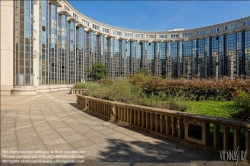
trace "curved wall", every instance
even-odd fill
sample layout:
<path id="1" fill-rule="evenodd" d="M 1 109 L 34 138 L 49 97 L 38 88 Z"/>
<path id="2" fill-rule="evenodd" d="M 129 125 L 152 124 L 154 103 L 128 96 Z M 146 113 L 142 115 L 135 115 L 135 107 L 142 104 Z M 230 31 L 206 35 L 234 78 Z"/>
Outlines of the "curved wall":
<path id="1" fill-rule="evenodd" d="M 176 78 L 181 77 L 190 78 L 194 77 L 205 78 L 219 78 L 223 76 L 234 78 L 241 75 L 250 76 L 250 16 L 227 22 L 199 28 L 185 30 L 179 29 L 158 32 L 131 30 L 107 25 L 99 22 L 87 17 L 80 13 L 71 6 L 70 2 L 59 0 L 32 0 L 24 3 L 16 1 L 14 3 L 15 18 L 13 18 L 14 40 L 15 45 L 13 66 L 14 72 L 12 79 L 14 77 L 13 89 L 19 89 L 23 86 L 26 90 L 28 85 L 38 92 L 65 89 L 71 87 L 74 83 L 89 79 L 86 72 L 96 62 L 101 62 L 105 64 L 108 69 L 108 74 L 110 78 L 125 77 L 135 74 L 139 68 L 145 67 L 153 74 L 161 76 L 165 78 Z"/>
<path id="2" fill-rule="evenodd" d="M 250 17 L 247 17 L 227 22 L 204 27 L 186 30 L 182 29 L 177 29 L 158 32 L 133 30 L 116 27 L 101 23 L 85 16 L 72 7 L 68 1 L 57 1 L 61 6 L 58 13 L 67 14 L 69 20 L 76 22 L 78 26 L 84 27 L 85 32 L 98 40 L 96 44 L 97 50 L 93 50 L 99 59 L 92 58 L 91 51 L 86 53 L 85 60 L 92 59 L 88 63 L 99 61 L 105 63 L 109 70 L 109 76 L 113 78 L 121 76 L 126 76 L 135 74 L 140 67 L 144 67 L 151 71 L 152 74 L 161 75 L 168 78 L 185 77 L 189 78 L 194 77 L 199 77 L 206 78 L 210 77 L 219 78 L 222 76 L 228 76 L 232 78 L 241 75 L 250 75 L 249 49 Z M 108 40 L 108 44 L 104 50 L 107 53 L 106 58 L 100 58 L 104 55 L 103 50 L 103 39 Z M 93 48 L 94 43 L 89 46 L 85 49 Z M 99 48 L 103 52 L 98 52 Z M 92 64 L 88 64 L 90 68 Z M 85 80 L 87 78 L 85 73 Z"/>

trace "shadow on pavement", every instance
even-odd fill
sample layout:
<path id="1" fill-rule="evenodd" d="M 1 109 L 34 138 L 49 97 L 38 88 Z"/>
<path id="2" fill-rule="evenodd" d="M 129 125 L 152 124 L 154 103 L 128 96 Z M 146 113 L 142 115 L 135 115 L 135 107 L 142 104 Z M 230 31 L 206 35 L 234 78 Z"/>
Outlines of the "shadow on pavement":
<path id="1" fill-rule="evenodd" d="M 127 165 L 131 166 L 140 165 L 153 165 L 157 164 L 162 165 L 212 165 L 221 165 L 225 164 L 230 165 L 235 165 L 235 161 L 229 162 L 225 161 L 221 161 L 219 154 L 212 153 L 199 149 L 185 146 L 178 143 L 156 135 L 137 129 L 114 122 L 109 122 L 115 125 L 121 127 L 120 130 L 132 131 L 139 135 L 147 136 L 148 139 L 144 140 L 140 139 L 136 139 L 136 136 L 130 135 L 128 137 L 110 138 L 106 137 L 107 143 L 104 147 L 99 149 L 99 153 L 97 157 L 93 158 L 89 158 L 91 162 L 84 165 Z M 110 120 L 89 111 L 83 111 L 87 114 L 107 122 Z M 82 111 L 84 110 L 75 103 L 70 103 L 70 105 L 79 110 Z M 239 162 L 238 165 L 242 165 Z M 118 133 L 122 133 L 122 131 Z"/>

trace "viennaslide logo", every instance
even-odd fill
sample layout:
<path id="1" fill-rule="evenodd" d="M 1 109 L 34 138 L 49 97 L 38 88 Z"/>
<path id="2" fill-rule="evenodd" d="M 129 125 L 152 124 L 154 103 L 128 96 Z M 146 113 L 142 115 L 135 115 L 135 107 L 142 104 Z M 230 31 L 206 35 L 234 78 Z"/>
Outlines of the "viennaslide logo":
<path id="1" fill-rule="evenodd" d="M 246 158 L 247 150 L 243 151 L 239 151 L 239 146 L 238 146 L 236 151 L 223 150 L 219 151 L 220 153 L 220 159 L 226 161 L 224 160 L 231 161 L 236 161 L 236 166 L 238 163 L 238 161 L 243 160 L 241 161 L 246 160 Z"/>

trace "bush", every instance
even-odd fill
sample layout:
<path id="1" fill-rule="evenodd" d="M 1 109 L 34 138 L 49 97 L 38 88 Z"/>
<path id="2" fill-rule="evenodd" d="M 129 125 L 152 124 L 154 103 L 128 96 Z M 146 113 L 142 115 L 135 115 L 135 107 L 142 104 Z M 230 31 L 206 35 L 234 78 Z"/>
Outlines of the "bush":
<path id="1" fill-rule="evenodd" d="M 204 110 L 202 114 L 209 112 L 216 116 L 218 111 L 224 112 L 220 110 L 227 110 L 228 117 L 241 120 L 250 120 L 250 83 L 249 79 L 245 80 L 241 79 L 237 79 L 233 80 L 226 78 L 219 80 L 208 79 L 210 80 L 198 79 L 189 80 L 187 79 L 164 79 L 154 76 L 146 76 L 142 74 L 138 74 L 128 79 L 124 78 L 120 78 L 115 81 L 107 78 L 101 80 L 97 82 L 76 83 L 73 88 L 78 89 L 84 89 L 84 95 L 95 97 L 108 100 L 128 103 L 129 104 L 134 104 L 148 106 L 180 111 L 190 111 L 190 105 L 196 110 Z M 190 100 L 196 101 L 197 100 L 211 100 L 209 107 L 205 109 L 203 106 L 205 102 L 192 103 Z M 232 100 L 232 96 L 234 96 L 234 104 L 226 102 L 220 106 L 216 101 L 221 101 Z M 228 104 L 229 108 L 225 108 Z"/>
<path id="2" fill-rule="evenodd" d="M 246 92 L 238 91 L 235 96 L 234 98 L 234 102 L 237 107 L 237 108 L 245 110 L 250 110 L 250 91 Z"/>
<path id="3" fill-rule="evenodd" d="M 99 62 L 98 62 L 94 64 L 93 64 L 92 68 L 87 71 L 89 73 L 88 76 L 89 77 L 94 81 L 97 81 L 106 77 L 107 77 L 108 71 L 104 64 Z"/>
<path id="4" fill-rule="evenodd" d="M 238 91 L 238 93 L 237 91 L 235 95 L 234 93 L 234 104 L 237 110 L 237 111 L 231 114 L 231 117 L 235 119 L 247 121 L 250 121 L 250 91 L 246 92 Z"/>
<path id="5" fill-rule="evenodd" d="M 228 101 L 232 100 L 232 94 L 239 90 L 244 91 L 250 91 L 250 79 L 245 79 L 236 78 L 238 79 L 223 78 L 218 80 L 212 79 L 192 79 L 192 80 L 180 78 L 181 79 L 163 79 L 159 77 L 154 76 L 150 76 L 146 79 L 137 81 L 134 80 L 138 80 L 138 76 L 134 77 L 136 78 L 132 78 L 132 83 L 136 83 L 140 82 L 140 84 L 143 88 L 144 92 L 149 95 L 152 93 L 156 93 L 159 91 L 165 91 L 167 96 L 182 99 L 201 101 L 202 100 L 224 101 Z"/>
<path id="6" fill-rule="evenodd" d="M 87 82 L 86 85 L 86 90 L 82 93 L 85 95 L 94 97 L 104 99 L 108 98 L 106 97 L 107 93 L 108 90 L 106 86 L 99 84 L 95 82 Z"/>
<path id="7" fill-rule="evenodd" d="M 135 75 L 130 78 L 130 81 L 133 85 L 141 87 L 145 82 L 146 81 L 149 79 L 149 76 L 144 74 L 139 73 Z"/>
<path id="8" fill-rule="evenodd" d="M 150 72 L 147 68 L 143 67 L 139 69 L 138 70 L 136 74 L 143 75 L 147 76 L 150 75 Z"/>
<path id="9" fill-rule="evenodd" d="M 114 80 L 110 78 L 106 77 L 107 78 L 104 78 L 98 81 L 98 83 L 105 85 L 110 85 L 114 83 Z"/>
<path id="10" fill-rule="evenodd" d="M 80 82 L 78 82 L 71 88 L 76 89 L 85 89 L 86 87 L 86 83 Z"/>
<path id="11" fill-rule="evenodd" d="M 109 86 L 110 92 L 109 90 L 107 95 L 109 100 L 115 101 L 126 102 L 127 102 L 132 99 L 133 100 L 132 86 L 131 85 L 128 81 L 128 80 L 120 78 L 121 79 L 119 79 L 114 83 Z"/>
<path id="12" fill-rule="evenodd" d="M 124 103 L 141 105 L 155 107 L 180 111 L 184 111 L 187 107 L 176 103 L 172 101 L 168 101 L 166 94 L 164 91 L 160 91 L 156 93 L 151 93 L 150 95 L 146 95 L 140 87 L 136 86 L 133 85 L 128 79 L 120 78 L 115 81 L 111 81 L 112 83 L 111 82 L 110 84 L 110 80 L 100 80 L 99 83 L 92 82 L 82 83 L 78 83 L 73 87 L 79 87 L 81 86 L 85 90 L 83 94 L 86 95 L 103 99 L 113 101 L 124 102 Z"/>

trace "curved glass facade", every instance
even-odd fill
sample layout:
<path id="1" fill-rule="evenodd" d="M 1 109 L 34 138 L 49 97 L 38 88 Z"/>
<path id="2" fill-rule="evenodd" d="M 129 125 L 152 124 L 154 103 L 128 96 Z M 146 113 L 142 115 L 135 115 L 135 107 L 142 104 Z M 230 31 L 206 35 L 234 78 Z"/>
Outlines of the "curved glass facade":
<path id="1" fill-rule="evenodd" d="M 79 13 L 66 1 L 57 1 L 53 2 L 45 0 L 35 2 L 31 1 L 16 1 L 15 22 L 15 85 L 33 85 L 33 79 L 37 77 L 33 73 L 33 55 L 36 54 L 33 50 L 33 33 L 39 33 L 39 46 L 38 50 L 39 60 L 39 65 L 34 68 L 39 71 L 38 80 L 39 85 L 73 84 L 85 80 L 90 80 L 87 76 L 87 70 L 92 68 L 92 65 L 97 62 L 102 62 L 108 69 L 109 78 L 127 77 L 136 74 L 139 69 L 143 67 L 147 69 L 151 74 L 161 76 L 165 78 L 177 78 L 181 77 L 188 78 L 196 77 L 201 78 L 218 78 L 225 76 L 232 78 L 243 75 L 250 76 L 250 25 L 248 24 L 250 17 L 216 25 L 200 28 L 188 30 L 177 30 L 161 32 L 142 32 L 117 28 L 99 23 L 90 19 Z M 33 9 L 34 5 L 39 5 L 39 17 L 34 17 L 34 13 Z M 39 23 L 39 29 L 33 31 L 33 25 L 34 21 Z"/>
<path id="2" fill-rule="evenodd" d="M 22 86 L 23 85 L 33 85 L 33 1 L 31 0 L 29 1 L 16 1 L 15 16 L 15 62 L 14 64 L 15 68 L 14 85 Z"/>
<path id="3" fill-rule="evenodd" d="M 78 82 L 82 82 L 81 81 L 84 77 L 84 33 L 85 33 L 83 28 L 81 27 L 80 26 L 77 30 L 77 34 L 76 38 L 77 42 L 77 50 L 76 65 L 76 69 L 77 69 L 76 73 L 77 77 L 76 81 Z"/>
<path id="4" fill-rule="evenodd" d="M 58 37 L 58 17 L 57 6 L 53 4 L 50 4 L 50 17 L 49 24 L 50 22 L 49 37 L 50 35 L 49 44 L 49 84 L 58 84 L 58 47 L 58 41 L 57 43 Z"/>
<path id="5" fill-rule="evenodd" d="M 69 45 L 68 62 L 69 67 L 68 70 L 68 83 L 70 84 L 74 84 L 76 81 L 76 25 L 75 25 L 76 23 L 72 21 L 71 20 L 68 24 L 69 30 L 68 34 L 69 38 Z"/>
<path id="6" fill-rule="evenodd" d="M 40 40 L 39 44 L 40 48 L 39 47 L 40 52 L 39 57 L 39 83 L 40 85 L 49 84 L 49 21 L 49 7 L 48 2 L 47 0 L 43 0 L 39 2 L 41 7 L 40 10 L 40 30 L 39 28 L 40 34 Z"/>
<path id="7" fill-rule="evenodd" d="M 59 58 L 58 56 L 59 61 L 58 65 L 59 65 L 58 69 L 59 79 L 59 84 L 66 84 L 68 79 L 67 77 L 68 63 L 68 51 L 67 28 L 67 16 L 65 15 L 59 15 L 59 21 L 58 19 L 59 28 L 58 45 L 58 52 Z"/>

